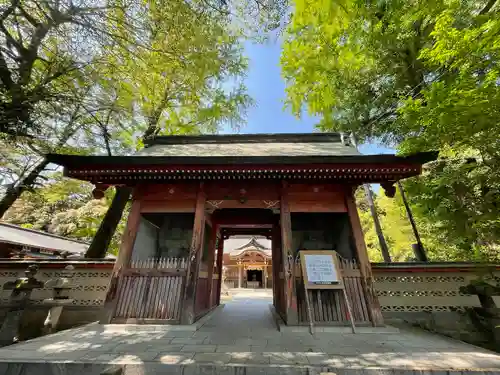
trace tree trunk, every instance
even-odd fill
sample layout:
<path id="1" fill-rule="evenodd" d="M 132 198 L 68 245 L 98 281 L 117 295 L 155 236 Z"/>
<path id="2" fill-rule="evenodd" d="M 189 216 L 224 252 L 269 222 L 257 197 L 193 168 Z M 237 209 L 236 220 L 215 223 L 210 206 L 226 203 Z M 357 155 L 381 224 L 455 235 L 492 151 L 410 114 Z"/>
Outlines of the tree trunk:
<path id="1" fill-rule="evenodd" d="M 376 208 L 373 199 L 372 193 L 370 187 L 366 184 L 363 185 L 365 191 L 366 197 L 368 202 L 375 228 L 381 250 L 383 258 L 385 263 L 391 263 L 392 261 L 388 247 L 384 237 L 383 233 Z"/>
<path id="2" fill-rule="evenodd" d="M 96 234 L 93 239 L 90 246 L 85 254 L 85 258 L 104 258 L 106 254 L 112 238 L 120 221 L 127 203 L 131 194 L 131 189 L 127 187 L 118 187 L 117 185 L 115 195 L 108 210 L 105 215 Z"/>
<path id="3" fill-rule="evenodd" d="M 383 233 L 376 208 L 373 199 L 372 192 L 368 184 L 363 184 L 363 186 L 374 224 L 379 243 L 384 261 L 387 263 L 391 263 L 392 261 L 388 247 L 384 237 Z M 351 133 L 350 138 L 352 145 L 357 149 L 357 143 L 355 137 L 353 133 Z"/>
<path id="4" fill-rule="evenodd" d="M 417 261 L 428 262 L 428 258 L 424 247 L 422 242 L 415 222 L 408 201 L 407 201 L 404 189 L 400 181 L 398 181 L 397 184 L 406 210 L 407 216 L 410 222 L 417 244 L 413 244 L 412 247 Z"/>
<path id="5" fill-rule="evenodd" d="M 26 189 L 32 186 L 40 174 L 46 167 L 50 162 L 44 157 L 37 165 L 15 186 L 6 190 L 4 197 L 0 201 L 0 219 L 12 205 L 21 195 Z"/>

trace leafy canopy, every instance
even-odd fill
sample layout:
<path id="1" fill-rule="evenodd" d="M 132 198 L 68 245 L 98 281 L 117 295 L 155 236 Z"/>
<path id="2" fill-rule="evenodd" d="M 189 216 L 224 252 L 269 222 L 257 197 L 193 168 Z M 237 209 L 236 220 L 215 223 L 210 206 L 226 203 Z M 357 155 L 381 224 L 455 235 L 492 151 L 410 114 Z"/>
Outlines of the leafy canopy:
<path id="1" fill-rule="evenodd" d="M 297 0 L 281 59 L 284 77 L 287 81 L 288 104 L 298 116 L 303 108 L 320 117 L 319 129 L 352 132 L 362 141 L 377 137 L 404 154 L 430 150 L 441 150 L 441 159 L 430 166 L 422 178 L 413 179 L 406 184 L 410 201 L 421 227 L 446 246 L 447 251 L 464 260 L 480 257 L 492 258 L 498 250 L 500 223 L 496 215 L 500 202 L 500 127 L 498 123 L 500 104 L 500 6 L 496 0 L 483 1 L 431 0 L 411 1 L 388 0 L 375 2 L 352 0 L 329 2 L 319 0 Z"/>

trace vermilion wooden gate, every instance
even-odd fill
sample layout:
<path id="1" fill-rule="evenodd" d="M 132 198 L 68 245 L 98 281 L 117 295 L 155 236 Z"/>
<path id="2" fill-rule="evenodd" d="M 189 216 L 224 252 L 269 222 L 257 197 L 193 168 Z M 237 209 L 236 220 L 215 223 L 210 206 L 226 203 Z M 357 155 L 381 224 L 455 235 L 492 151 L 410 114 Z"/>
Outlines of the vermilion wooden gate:
<path id="1" fill-rule="evenodd" d="M 112 323 L 159 323 L 167 321 L 174 322 L 179 322 L 182 305 L 182 293 L 185 281 L 187 263 L 187 259 L 181 258 L 162 258 L 132 261 L 129 268 L 122 270 L 118 281 L 117 296 L 117 302 Z"/>

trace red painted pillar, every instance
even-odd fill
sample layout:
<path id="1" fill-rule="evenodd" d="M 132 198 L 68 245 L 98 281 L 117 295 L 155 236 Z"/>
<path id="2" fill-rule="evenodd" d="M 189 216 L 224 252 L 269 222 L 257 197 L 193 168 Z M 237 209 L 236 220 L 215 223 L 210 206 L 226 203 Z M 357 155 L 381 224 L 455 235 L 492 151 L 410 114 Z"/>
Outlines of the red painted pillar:
<path id="1" fill-rule="evenodd" d="M 222 284 L 223 280 L 223 256 L 224 240 L 222 236 L 220 236 L 217 245 L 217 271 L 219 275 L 219 278 L 217 286 L 217 292 L 216 290 L 217 295 L 216 302 L 217 306 L 220 305 L 221 289 Z"/>

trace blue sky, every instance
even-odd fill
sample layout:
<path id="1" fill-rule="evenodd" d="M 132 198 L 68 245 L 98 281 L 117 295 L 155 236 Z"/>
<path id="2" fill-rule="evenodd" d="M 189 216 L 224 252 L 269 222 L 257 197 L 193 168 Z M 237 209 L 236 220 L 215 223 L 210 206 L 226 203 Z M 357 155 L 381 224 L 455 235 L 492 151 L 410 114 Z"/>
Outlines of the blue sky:
<path id="1" fill-rule="evenodd" d="M 249 60 L 249 70 L 246 82 L 249 93 L 257 103 L 248 112 L 247 125 L 241 129 L 241 133 L 289 133 L 312 132 L 316 123 L 315 119 L 305 114 L 298 120 L 289 110 L 284 108 L 285 90 L 285 84 L 281 76 L 279 63 L 281 50 L 279 41 L 270 41 L 264 44 L 245 43 L 245 50 Z M 395 151 L 375 144 L 367 144 L 360 147 L 360 152 L 367 154 L 390 153 Z"/>

